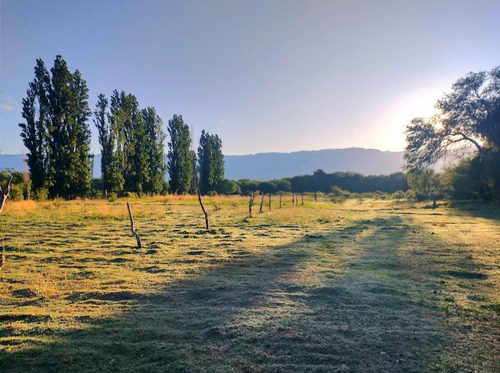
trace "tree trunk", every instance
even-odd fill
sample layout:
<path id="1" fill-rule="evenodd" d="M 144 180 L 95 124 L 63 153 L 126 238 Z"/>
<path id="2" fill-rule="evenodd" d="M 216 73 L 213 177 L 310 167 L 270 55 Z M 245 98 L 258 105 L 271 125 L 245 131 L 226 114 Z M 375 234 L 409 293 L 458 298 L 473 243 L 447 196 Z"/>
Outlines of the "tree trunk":
<path id="1" fill-rule="evenodd" d="M 12 180 L 12 176 L 10 176 L 8 180 L 6 185 L 2 188 L 0 185 L 0 213 L 2 212 L 5 205 L 7 199 L 10 195 L 11 185 Z"/>
<path id="2" fill-rule="evenodd" d="M 265 195 L 266 194 L 262 194 L 260 206 L 259 213 L 262 213 L 263 211 L 263 206 Z"/>
<path id="3" fill-rule="evenodd" d="M 249 216 L 251 219 L 252 215 L 252 209 L 254 200 L 254 196 L 253 191 L 250 192 L 249 207 Z"/>
<path id="4" fill-rule="evenodd" d="M 272 201 L 271 203 L 272 194 L 270 193 L 269 193 L 268 198 L 268 203 L 269 211 L 271 211 L 271 205 Z"/>
<path id="5" fill-rule="evenodd" d="M 206 211 L 202 202 L 201 194 L 199 188 L 198 189 L 198 197 L 199 203 L 203 212 L 205 219 L 206 229 L 208 232 L 209 228 L 209 224 L 208 215 Z"/>
<path id="6" fill-rule="evenodd" d="M 304 205 L 304 195 L 302 192 L 301 197 L 301 205 Z"/>
<path id="7" fill-rule="evenodd" d="M 317 192 L 314 193 L 314 199 L 316 203 L 317 201 Z"/>
<path id="8" fill-rule="evenodd" d="M 282 206 L 282 197 L 280 193 L 279 198 L 279 207 L 281 210 Z"/>
<path id="9" fill-rule="evenodd" d="M 137 243 L 137 247 L 140 249 L 142 246 L 141 239 L 137 232 L 136 231 L 134 226 L 134 222 L 130 206 L 129 202 L 126 203 L 130 220 L 131 227 L 131 231 L 133 235 L 136 239 Z"/>
<path id="10" fill-rule="evenodd" d="M 292 208 L 294 206 L 295 202 L 295 195 L 296 194 L 292 193 Z"/>

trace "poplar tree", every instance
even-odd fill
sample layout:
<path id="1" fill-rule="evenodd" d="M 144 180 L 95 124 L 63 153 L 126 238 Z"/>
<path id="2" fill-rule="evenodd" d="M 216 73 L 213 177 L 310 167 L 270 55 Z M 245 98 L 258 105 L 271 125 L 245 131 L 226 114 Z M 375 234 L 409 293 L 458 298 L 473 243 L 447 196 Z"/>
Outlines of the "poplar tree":
<path id="1" fill-rule="evenodd" d="M 104 187 L 111 192 L 117 192 L 130 191 L 138 193 L 157 193 L 162 190 L 165 173 L 164 154 L 164 145 L 165 135 L 163 131 L 161 118 L 156 114 L 156 109 L 149 107 L 140 111 L 138 101 L 134 95 L 115 90 L 112 95 L 109 113 L 107 113 L 108 102 L 104 95 L 99 95 L 94 117 L 94 122 L 99 132 L 99 139 L 102 155 L 101 168 Z"/>
<path id="2" fill-rule="evenodd" d="M 90 153 L 90 130 L 87 122 L 91 114 L 88 105 L 88 88 L 79 71 L 72 74 L 62 56 L 56 56 L 50 75 L 45 67 L 43 61 L 39 59 L 35 68 L 35 80 L 31 83 L 27 92 L 27 98 L 23 100 L 23 113 L 26 123 L 21 123 L 21 135 L 28 150 L 28 166 L 32 175 L 34 190 L 47 186 L 52 197 L 57 196 L 72 198 L 78 196 L 85 196 L 90 189 L 92 161 Z"/>
<path id="3" fill-rule="evenodd" d="M 163 123 L 153 107 L 148 107 L 142 110 L 142 115 L 145 126 L 145 134 L 147 149 L 147 160 L 149 171 L 148 181 L 145 187 L 145 191 L 152 193 L 160 193 L 162 190 L 165 177 L 166 167 L 164 161 L 164 148 L 165 134 L 163 130 Z"/>
<path id="4" fill-rule="evenodd" d="M 21 128 L 21 136 L 27 149 L 27 165 L 30 171 L 33 189 L 36 191 L 46 185 L 48 162 L 47 137 L 48 124 L 49 105 L 47 96 L 50 88 L 50 77 L 43 60 L 37 58 L 35 69 L 35 78 L 29 85 L 27 92 L 27 96 L 23 101 L 22 115 L 26 122 L 18 124 Z"/>
<path id="5" fill-rule="evenodd" d="M 70 150 L 74 153 L 73 161 L 70 167 L 72 178 L 74 180 L 73 195 L 84 196 L 90 191 L 91 186 L 93 162 L 93 155 L 91 155 L 91 133 L 88 121 L 91 116 L 91 111 L 88 102 L 88 89 L 85 81 L 82 77 L 80 72 L 77 69 L 73 75 L 73 89 L 75 93 L 74 109 L 74 123 L 71 129 L 71 143 Z"/>
<path id="6" fill-rule="evenodd" d="M 170 139 L 168 143 L 169 148 L 167 156 L 168 160 L 167 167 L 170 178 L 170 188 L 174 194 L 185 194 L 190 191 L 193 174 L 193 153 L 191 150 L 191 137 L 188 125 L 184 123 L 181 115 L 174 115 L 172 119 L 168 121 L 168 131 Z"/>
<path id="7" fill-rule="evenodd" d="M 206 194 L 215 191 L 217 187 L 224 179 L 224 160 L 222 152 L 222 142 L 217 135 L 212 135 L 203 130 L 200 138 L 198 150 L 198 167 L 200 175 L 200 190 L 202 194 Z"/>

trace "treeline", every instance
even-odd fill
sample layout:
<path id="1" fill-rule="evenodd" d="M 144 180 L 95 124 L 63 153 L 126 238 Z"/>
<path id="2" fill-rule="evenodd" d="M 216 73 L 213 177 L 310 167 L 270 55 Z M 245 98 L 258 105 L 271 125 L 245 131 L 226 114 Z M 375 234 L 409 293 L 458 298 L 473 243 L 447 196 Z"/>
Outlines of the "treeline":
<path id="1" fill-rule="evenodd" d="M 392 194 L 397 191 L 404 191 L 408 190 L 407 176 L 403 173 L 396 173 L 388 175 L 376 175 L 365 176 L 359 173 L 351 172 L 344 172 L 326 173 L 322 170 L 317 170 L 311 175 L 304 175 L 267 181 L 257 181 L 246 179 L 236 181 L 226 180 L 220 183 L 216 191 L 222 194 L 239 194 L 246 195 L 252 192 L 258 191 L 265 194 L 284 193 L 290 192 L 297 193 L 311 193 L 320 192 L 328 194 L 335 190 L 341 189 L 353 193 L 368 193 L 379 192 Z"/>
<path id="2" fill-rule="evenodd" d="M 215 192 L 216 187 L 224 180 L 224 161 L 222 151 L 222 142 L 218 136 L 202 131 L 197 154 L 192 148 L 192 137 L 189 127 L 180 115 L 174 115 L 168 123 L 168 163 L 164 164 L 165 142 L 167 137 L 163 130 L 163 122 L 153 107 L 141 108 L 136 97 L 130 93 L 114 90 L 109 100 L 102 93 L 98 97 L 94 113 L 89 109 L 87 84 L 79 71 L 71 73 L 62 57 L 57 55 L 50 73 L 41 59 L 36 60 L 34 80 L 29 85 L 27 96 L 23 101 L 22 115 L 26 122 L 19 124 L 24 144 L 27 149 L 27 163 L 30 178 L 29 187 L 38 199 L 61 197 L 68 198 L 93 196 L 98 189 L 105 195 L 123 195 L 130 193 L 153 195 L 168 192 L 177 194 L 196 193 L 199 187 L 203 193 Z M 92 180 L 93 156 L 90 151 L 91 132 L 89 124 L 92 113 L 101 149 L 101 180 Z M 165 182 L 165 173 L 169 173 L 170 183 Z"/>

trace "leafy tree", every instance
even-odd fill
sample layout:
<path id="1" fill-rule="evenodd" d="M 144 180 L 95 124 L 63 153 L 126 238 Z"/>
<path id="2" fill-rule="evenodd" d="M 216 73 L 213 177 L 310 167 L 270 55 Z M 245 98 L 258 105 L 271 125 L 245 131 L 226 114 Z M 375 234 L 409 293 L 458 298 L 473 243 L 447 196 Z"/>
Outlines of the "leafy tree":
<path id="1" fill-rule="evenodd" d="M 197 164 L 196 152 L 194 150 L 190 150 L 189 154 L 189 158 L 191 163 L 191 169 L 193 173 L 190 186 L 189 193 L 193 195 L 198 194 L 199 190 L 198 191 L 199 185 L 199 178 Z"/>
<path id="2" fill-rule="evenodd" d="M 165 136 L 161 119 L 157 114 L 154 108 L 150 107 L 140 110 L 138 102 L 134 95 L 116 91 L 112 93 L 109 113 L 107 113 L 108 102 L 104 95 L 99 95 L 94 117 L 94 122 L 99 132 L 99 141 L 101 145 L 102 159 L 101 166 L 104 186 L 109 192 L 120 193 L 124 191 L 138 193 L 158 193 L 162 192 L 165 172 L 164 157 L 164 144 Z"/>
<path id="3" fill-rule="evenodd" d="M 163 123 L 161 119 L 157 114 L 154 108 L 148 107 L 142 110 L 142 114 L 145 125 L 145 132 L 147 152 L 147 161 L 149 169 L 148 183 L 145 188 L 146 191 L 153 193 L 159 193 L 162 192 L 166 169 L 164 161 L 164 148 L 165 134 L 163 131 Z"/>
<path id="4" fill-rule="evenodd" d="M 76 141 L 73 147 L 74 153 L 74 158 L 73 163 L 70 167 L 75 184 L 74 191 L 74 195 L 84 196 L 90 191 L 91 187 L 93 160 L 90 144 L 91 140 L 91 133 L 88 121 L 91 116 L 91 111 L 88 102 L 88 89 L 85 81 L 82 77 L 80 72 L 77 69 L 73 75 L 73 89 L 75 93 L 75 104 L 74 123 L 72 129 L 72 141 Z"/>
<path id="5" fill-rule="evenodd" d="M 27 123 L 20 123 L 21 130 L 21 136 L 27 149 L 27 164 L 31 174 L 32 186 L 36 190 L 45 186 L 46 182 L 48 165 L 47 132 L 49 124 L 49 106 L 48 97 L 50 86 L 50 77 L 42 59 L 37 59 L 35 69 L 35 78 L 29 85 L 27 92 L 27 96 L 22 102 L 23 106 L 22 115 Z"/>
<path id="6" fill-rule="evenodd" d="M 276 180 L 274 183 L 278 192 L 287 192 L 291 191 L 292 187 L 292 185 L 289 179 L 279 179 L 281 180 Z"/>
<path id="7" fill-rule="evenodd" d="M 275 193 L 276 189 L 276 187 L 274 183 L 269 181 L 265 181 L 260 183 L 259 182 L 258 189 L 261 194 Z"/>
<path id="8" fill-rule="evenodd" d="M 222 143 L 220 139 L 217 135 L 212 135 L 203 130 L 200 138 L 198 150 L 198 167 L 200 175 L 200 187 L 201 193 L 205 194 L 212 191 L 215 191 L 220 182 L 224 179 L 224 158 L 222 152 Z"/>
<path id="9" fill-rule="evenodd" d="M 112 189 L 110 180 L 113 170 L 112 170 L 113 144 L 113 134 L 108 120 L 107 119 L 107 113 L 108 101 L 104 94 L 99 94 L 94 115 L 94 123 L 98 131 L 98 138 L 101 148 L 101 166 L 102 186 L 103 190 L 110 192 L 114 192 L 117 191 Z"/>
<path id="10" fill-rule="evenodd" d="M 424 170 L 416 171 L 408 173 L 407 177 L 409 186 L 415 193 L 417 200 L 426 200 L 436 198 L 437 195 L 440 194 L 442 188 L 440 178 L 438 174 L 436 174 L 434 170 L 430 169 L 426 169 Z"/>
<path id="11" fill-rule="evenodd" d="M 453 167 L 446 170 L 442 176 L 443 189 L 448 193 L 451 198 L 463 200 L 466 199 L 478 199 L 483 198 L 483 185 L 481 182 L 481 171 L 478 157 L 471 157 L 462 160 Z"/>
<path id="12" fill-rule="evenodd" d="M 476 149 L 483 172 L 480 175 L 484 197 L 488 198 L 493 188 L 500 199 L 500 175 L 498 179 L 495 172 L 499 166 L 496 160 L 500 145 L 500 66 L 487 72 L 470 73 L 456 81 L 452 86 L 452 90 L 436 103 L 437 112 L 429 121 L 422 118 L 415 118 L 408 124 L 406 132 L 407 138 L 407 144 L 404 157 L 406 162 L 406 168 L 411 171 L 423 170 L 431 166 L 446 153 L 451 150 L 458 154 L 457 150 L 464 150 L 462 158 L 470 156 L 469 148 Z"/>
<path id="13" fill-rule="evenodd" d="M 27 98 L 23 100 L 23 116 L 27 123 L 20 123 L 22 138 L 28 150 L 28 166 L 32 175 L 33 185 L 35 190 L 48 186 L 51 196 L 73 197 L 86 195 L 90 189 L 92 158 L 90 152 L 90 130 L 87 122 L 91 114 L 88 105 L 88 89 L 85 81 L 77 69 L 73 75 L 69 70 L 66 63 L 61 56 L 57 56 L 49 73 L 45 67 L 43 61 L 39 59 L 35 68 L 35 80 L 31 83 L 27 92 Z"/>
<path id="14" fill-rule="evenodd" d="M 217 187 L 217 192 L 224 195 L 234 195 L 241 194 L 241 189 L 238 183 L 234 181 L 226 179 L 225 179 L 221 181 Z"/>
<path id="15" fill-rule="evenodd" d="M 247 179 L 243 179 L 238 181 L 238 183 L 241 189 L 241 194 L 246 195 L 250 194 L 250 192 L 254 192 L 258 190 L 258 184 L 260 184 L 256 181 L 251 180 Z"/>
<path id="16" fill-rule="evenodd" d="M 174 115 L 172 119 L 168 121 L 168 131 L 170 140 L 168 143 L 169 148 L 167 156 L 168 159 L 167 168 L 170 178 L 170 190 L 176 194 L 185 194 L 190 191 L 193 174 L 193 155 L 190 150 L 191 146 L 191 137 L 188 125 L 184 123 L 181 115 Z"/>

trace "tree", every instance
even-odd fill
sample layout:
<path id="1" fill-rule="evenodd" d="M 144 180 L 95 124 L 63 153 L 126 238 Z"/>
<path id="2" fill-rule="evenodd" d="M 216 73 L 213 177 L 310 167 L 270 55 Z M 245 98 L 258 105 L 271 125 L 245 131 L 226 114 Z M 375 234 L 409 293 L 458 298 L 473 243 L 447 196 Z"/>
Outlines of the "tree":
<path id="1" fill-rule="evenodd" d="M 281 180 L 276 180 L 274 183 L 276 187 L 276 190 L 280 192 L 290 192 L 292 188 L 292 185 L 289 179 L 279 179 Z"/>
<path id="2" fill-rule="evenodd" d="M 72 174 L 72 178 L 75 184 L 74 189 L 74 195 L 83 196 L 87 195 L 91 188 L 93 161 L 90 145 L 91 139 L 91 133 L 88 121 L 91 115 L 91 111 L 88 102 L 88 89 L 85 81 L 82 77 L 80 72 L 76 70 L 73 76 L 73 89 L 75 93 L 75 104 L 74 122 L 72 130 L 73 141 L 75 141 L 74 152 L 74 161 L 71 166 Z"/>
<path id="3" fill-rule="evenodd" d="M 217 187 L 224 179 L 224 158 L 222 152 L 222 142 L 217 135 L 212 135 L 203 130 L 200 138 L 198 150 L 198 167 L 200 175 L 200 189 L 203 194 L 215 191 Z"/>
<path id="4" fill-rule="evenodd" d="M 28 166 L 32 175 L 33 185 L 35 190 L 48 187 L 52 197 L 57 195 L 65 197 L 85 196 L 90 189 L 92 158 L 90 152 L 90 130 L 87 122 L 91 114 L 88 105 L 88 89 L 85 81 L 77 69 L 73 75 L 69 70 L 65 61 L 61 56 L 56 56 L 53 66 L 49 73 L 45 67 L 43 61 L 39 59 L 35 68 L 35 79 L 29 86 L 27 93 L 27 98 L 23 100 L 23 116 L 27 123 L 20 123 L 22 138 L 28 150 Z"/>
<path id="5" fill-rule="evenodd" d="M 481 175 L 483 185 L 486 191 L 489 180 L 493 178 L 496 189 L 500 191 L 500 181 L 495 176 L 494 170 L 499 166 L 494 164 L 500 145 L 500 67 L 497 67 L 488 72 L 470 73 L 454 82 L 450 93 L 444 95 L 436 104 L 437 113 L 428 120 L 421 118 L 415 118 L 407 125 L 406 134 L 407 145 L 404 156 L 407 171 L 421 171 L 431 166 L 446 153 L 452 150 L 463 158 L 470 156 L 470 148 L 475 149 L 482 165 L 484 171 Z M 485 191 L 485 196 L 490 192 Z M 460 154 L 457 150 L 463 150 Z"/>
<path id="6" fill-rule="evenodd" d="M 174 115 L 172 119 L 168 121 L 168 131 L 170 139 L 168 143 L 169 150 L 167 156 L 168 159 L 167 168 L 170 178 L 170 189 L 173 193 L 180 194 L 184 194 L 188 193 L 191 187 L 191 182 L 193 175 L 193 156 L 190 149 L 191 147 L 191 137 L 188 125 L 184 123 L 181 115 Z"/>
<path id="7" fill-rule="evenodd" d="M 435 173 L 433 169 L 426 169 L 420 171 L 410 172 L 407 176 L 408 184 L 415 193 L 417 200 L 423 200 L 432 199 L 436 197 L 440 192 L 441 187 L 441 183 L 439 175 Z"/>
<path id="8" fill-rule="evenodd" d="M 224 195 L 234 195 L 241 194 L 241 189 L 238 183 L 234 181 L 226 179 L 225 179 L 221 181 L 217 187 L 217 192 Z"/>
<path id="9" fill-rule="evenodd" d="M 99 94 L 94 115 L 94 123 L 98 131 L 98 138 L 101 148 L 101 173 L 103 186 L 103 190 L 111 192 L 116 192 L 116 190 L 112 190 L 111 182 L 111 176 L 113 172 L 112 168 L 113 146 L 113 134 L 107 116 L 108 101 L 104 94 Z"/>
<path id="10" fill-rule="evenodd" d="M 48 162 L 47 137 L 47 132 L 49 124 L 49 106 L 48 97 L 50 86 L 50 77 L 42 59 L 37 59 L 35 69 L 35 76 L 34 81 L 30 83 L 27 92 L 27 96 L 23 101 L 22 115 L 27 123 L 20 123 L 21 130 L 21 136 L 27 149 L 27 165 L 31 173 L 32 185 L 34 190 L 38 190 L 46 185 Z"/>
<path id="11" fill-rule="evenodd" d="M 276 191 L 276 187 L 274 183 L 267 181 L 266 181 L 259 183 L 258 188 L 258 189 L 262 195 L 263 194 L 273 193 Z"/>
<path id="12" fill-rule="evenodd" d="M 259 182 L 247 179 L 243 179 L 238 181 L 238 183 L 241 189 L 241 193 L 244 195 L 248 195 L 252 192 L 254 192 L 258 190 L 258 186 Z"/>
<path id="13" fill-rule="evenodd" d="M 104 95 L 99 95 L 94 117 L 94 122 L 98 130 L 102 156 L 101 166 L 104 188 L 111 192 L 131 191 L 138 193 L 160 193 L 164 186 L 165 165 L 164 160 L 164 144 L 165 136 L 161 119 L 154 108 L 150 107 L 140 110 L 138 102 L 134 95 L 114 90 L 112 95 L 109 113 L 107 113 L 108 102 Z"/>
<path id="14" fill-rule="evenodd" d="M 159 193 L 162 191 L 166 168 L 164 161 L 164 148 L 165 134 L 163 131 L 163 123 L 161 119 L 157 114 L 154 108 L 148 107 L 142 110 L 142 114 L 145 124 L 145 128 L 147 160 L 149 168 L 148 182 L 145 188 L 145 190 L 151 193 Z"/>

